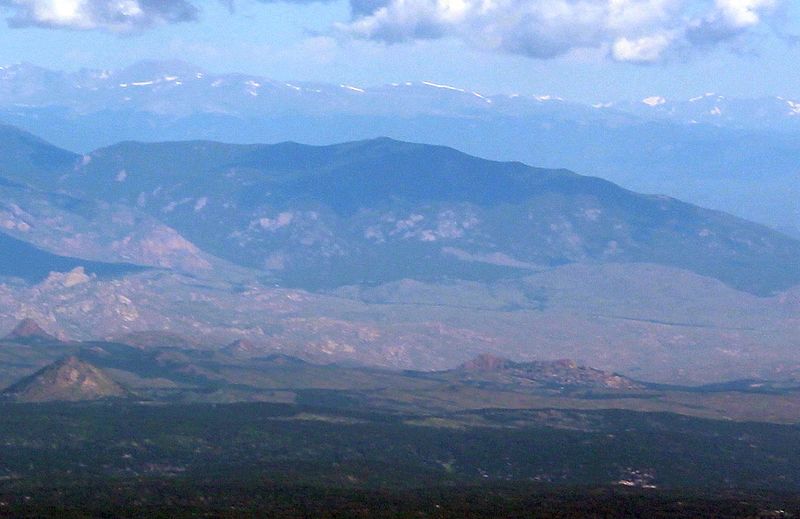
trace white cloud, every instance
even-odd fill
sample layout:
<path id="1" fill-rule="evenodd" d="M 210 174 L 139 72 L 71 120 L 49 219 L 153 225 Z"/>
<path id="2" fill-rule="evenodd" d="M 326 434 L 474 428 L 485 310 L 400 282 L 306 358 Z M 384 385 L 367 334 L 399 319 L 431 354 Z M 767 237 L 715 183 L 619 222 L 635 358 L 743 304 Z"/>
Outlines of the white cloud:
<path id="1" fill-rule="evenodd" d="M 198 10 L 195 5 L 186 0 L 0 0 L 0 6 L 11 13 L 8 23 L 14 27 L 34 26 L 78 30 L 102 29 L 117 32 L 129 32 L 162 24 L 196 20 Z"/>
<path id="2" fill-rule="evenodd" d="M 355 37 L 392 43 L 419 39 L 456 38 L 478 48 L 525 55 L 537 58 L 552 58 L 580 49 L 602 49 L 614 60 L 639 63 L 651 63 L 664 59 L 673 51 L 698 43 L 717 42 L 735 37 L 761 24 L 781 0 L 641 0 L 383 0 L 351 0 L 353 19 L 348 23 L 339 25 L 339 29 Z"/>
<path id="3" fill-rule="evenodd" d="M 716 0 L 716 10 L 719 16 L 727 22 L 732 27 L 739 28 L 743 28 L 757 25 L 761 20 L 761 13 L 776 8 L 776 0 Z"/>
<path id="4" fill-rule="evenodd" d="M 612 45 L 611 54 L 613 58 L 618 61 L 638 63 L 650 63 L 658 61 L 673 42 L 674 36 L 667 32 L 663 33 L 647 36 L 632 40 L 622 37 L 616 40 Z"/>
<path id="5" fill-rule="evenodd" d="M 757 27 L 764 21 L 764 17 L 776 11 L 780 0 L 715 0 L 714 7 L 704 16 L 691 22 L 686 36 L 692 43 L 707 44 L 713 44 L 717 42 L 735 37 Z"/>

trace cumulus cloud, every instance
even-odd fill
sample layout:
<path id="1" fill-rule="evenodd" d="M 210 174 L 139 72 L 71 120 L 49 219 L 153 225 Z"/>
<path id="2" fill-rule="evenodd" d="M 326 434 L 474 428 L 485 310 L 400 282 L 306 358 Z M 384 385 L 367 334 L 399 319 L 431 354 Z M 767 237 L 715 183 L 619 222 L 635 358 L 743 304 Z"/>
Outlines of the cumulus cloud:
<path id="1" fill-rule="evenodd" d="M 187 0 L 0 0 L 0 6 L 11 12 L 8 22 L 12 27 L 23 27 L 32 26 L 80 30 L 102 29 L 117 32 L 130 32 L 162 24 L 189 21 L 197 19 L 198 10 L 196 6 Z"/>
<path id="2" fill-rule="evenodd" d="M 392 43 L 419 39 L 456 38 L 478 48 L 524 55 L 537 58 L 551 58 L 563 55 L 577 49 L 601 49 L 616 61 L 647 63 L 662 60 L 672 52 L 703 43 L 715 43 L 735 38 L 755 29 L 776 9 L 780 0 L 605 0 L 351 0 L 352 21 L 338 26 L 340 30 L 355 37 Z"/>
<path id="3" fill-rule="evenodd" d="M 717 4 L 716 15 L 722 18 L 724 22 L 732 27 L 741 28 L 757 25 L 760 21 L 760 16 L 763 10 L 776 8 L 776 0 L 717 0 Z"/>
<path id="4" fill-rule="evenodd" d="M 620 37 L 613 42 L 611 49 L 611 54 L 614 59 L 618 61 L 644 63 L 658 61 L 669 47 L 673 44 L 674 38 L 674 33 L 665 32 L 665 33 L 646 36 L 632 40 L 625 37 Z"/>
<path id="5" fill-rule="evenodd" d="M 687 34 L 688 38 L 695 43 L 713 43 L 733 37 L 761 24 L 764 15 L 771 13 L 777 8 L 778 0 L 716 0 L 714 9 L 708 14 L 702 18 L 691 22 Z"/>
<path id="6" fill-rule="evenodd" d="M 425 39 L 458 39 L 478 49 L 549 59 L 584 49 L 595 49 L 620 62 L 654 63 L 699 47 L 709 47 L 728 41 L 739 41 L 763 27 L 789 0 L 350 0 L 351 19 L 335 25 L 338 35 L 388 43 L 397 43 Z M 0 9 L 9 13 L 8 23 L 14 27 L 34 26 L 80 30 L 98 29 L 119 32 L 132 32 L 164 24 L 196 20 L 200 0 L 0 0 Z M 310 4 L 337 0 L 217 0 L 233 11 L 237 2 Z"/>

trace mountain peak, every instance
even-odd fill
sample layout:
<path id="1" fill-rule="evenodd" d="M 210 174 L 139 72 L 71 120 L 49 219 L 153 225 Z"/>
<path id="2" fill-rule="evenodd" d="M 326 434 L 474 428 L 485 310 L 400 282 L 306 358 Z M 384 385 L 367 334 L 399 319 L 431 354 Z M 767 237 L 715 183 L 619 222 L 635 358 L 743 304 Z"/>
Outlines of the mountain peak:
<path id="1" fill-rule="evenodd" d="M 73 356 L 69 356 L 41 369 L 32 375 L 18 382 L 5 390 L 3 394 L 18 402 L 86 401 L 128 396 L 128 392 L 113 380 L 104 372 L 98 368 Z"/>
<path id="2" fill-rule="evenodd" d="M 49 342 L 60 342 L 60 340 L 47 332 L 33 319 L 26 318 L 21 320 L 9 334 L 4 337 L 6 341 L 27 343 L 34 342 L 40 343 Z"/>

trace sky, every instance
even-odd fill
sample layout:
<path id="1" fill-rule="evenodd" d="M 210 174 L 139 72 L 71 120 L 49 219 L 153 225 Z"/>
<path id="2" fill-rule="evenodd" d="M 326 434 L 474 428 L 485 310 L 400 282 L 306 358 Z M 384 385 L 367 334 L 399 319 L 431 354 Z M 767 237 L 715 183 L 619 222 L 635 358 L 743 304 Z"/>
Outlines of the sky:
<path id="1" fill-rule="evenodd" d="M 299 0 L 283 2 L 252 0 L 0 0 L 0 65 L 26 62 L 57 70 L 86 68 L 119 69 L 144 59 L 181 59 L 213 72 L 241 72 L 285 80 L 314 81 L 369 86 L 403 81 L 424 80 L 456 85 L 487 93 L 549 94 L 586 102 L 641 98 L 652 95 L 679 98 L 710 92 L 739 97 L 782 96 L 800 98 L 800 2 L 787 0 Z"/>

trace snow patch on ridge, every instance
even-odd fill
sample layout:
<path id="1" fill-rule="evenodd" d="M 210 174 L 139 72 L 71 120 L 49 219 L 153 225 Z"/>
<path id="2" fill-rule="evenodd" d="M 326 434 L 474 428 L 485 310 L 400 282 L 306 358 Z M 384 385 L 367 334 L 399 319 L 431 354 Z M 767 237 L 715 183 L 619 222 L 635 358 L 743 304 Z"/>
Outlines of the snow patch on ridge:
<path id="1" fill-rule="evenodd" d="M 448 85 L 435 83 L 427 81 L 422 81 L 422 84 L 428 86 L 436 88 L 449 90 L 461 92 L 465 92 L 465 90 L 460 88 L 455 87 Z"/>
<path id="2" fill-rule="evenodd" d="M 642 99 L 642 103 L 652 107 L 660 106 L 666 103 L 666 99 L 660 96 L 652 96 Z"/>

